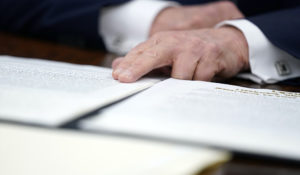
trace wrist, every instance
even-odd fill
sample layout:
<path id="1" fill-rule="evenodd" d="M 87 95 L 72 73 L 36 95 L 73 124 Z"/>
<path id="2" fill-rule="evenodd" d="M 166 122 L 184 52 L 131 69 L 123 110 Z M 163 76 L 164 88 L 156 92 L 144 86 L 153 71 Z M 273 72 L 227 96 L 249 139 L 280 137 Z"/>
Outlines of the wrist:
<path id="1" fill-rule="evenodd" d="M 249 49 L 247 41 L 243 33 L 238 29 L 234 27 L 230 26 L 224 26 L 217 29 L 218 30 L 220 31 L 220 37 L 223 37 L 224 45 L 228 47 L 229 50 L 232 50 L 237 57 L 240 61 L 241 65 L 238 66 L 240 66 L 240 70 L 244 71 L 249 70 L 250 67 L 249 62 Z"/>
<path id="2" fill-rule="evenodd" d="M 164 26 L 168 20 L 173 20 L 171 19 L 170 19 L 174 13 L 174 11 L 175 13 L 178 7 L 168 7 L 163 9 L 157 14 L 157 15 L 154 19 L 150 29 L 149 36 L 150 36 L 157 32 L 158 31 L 162 31 L 161 26 Z"/>
<path id="3" fill-rule="evenodd" d="M 223 1 L 217 2 L 216 8 L 214 8 L 219 15 L 219 22 L 226 20 L 242 18 L 244 18 L 244 16 L 240 10 L 238 8 L 233 2 L 229 1 L 225 0 L 227 1 Z"/>

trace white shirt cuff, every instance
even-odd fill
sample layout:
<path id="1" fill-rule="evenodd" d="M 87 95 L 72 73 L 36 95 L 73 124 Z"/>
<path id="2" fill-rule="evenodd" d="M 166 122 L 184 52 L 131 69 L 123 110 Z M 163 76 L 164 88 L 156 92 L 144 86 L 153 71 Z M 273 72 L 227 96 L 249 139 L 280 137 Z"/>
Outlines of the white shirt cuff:
<path id="1" fill-rule="evenodd" d="M 167 1 L 151 0 L 135 0 L 119 5 L 110 7 L 102 8 L 101 13 L 99 19 L 99 32 L 105 44 L 108 51 L 116 53 L 121 55 L 125 54 L 138 44 L 146 40 L 148 37 L 152 23 L 155 18 L 161 10 L 165 8 L 171 6 L 175 6 L 179 4 Z"/>
<path id="2" fill-rule="evenodd" d="M 249 60 L 251 72 L 253 74 L 241 74 L 240 77 L 250 79 L 260 84 L 265 83 L 274 83 L 288 79 L 295 78 L 300 76 L 300 60 L 299 60 L 273 45 L 266 37 L 260 29 L 254 24 L 248 20 L 244 19 L 240 19 L 236 20 L 232 20 L 226 21 L 220 23 L 215 27 L 221 27 L 225 25 L 233 26 L 239 29 L 244 35 L 248 43 L 249 51 Z"/>

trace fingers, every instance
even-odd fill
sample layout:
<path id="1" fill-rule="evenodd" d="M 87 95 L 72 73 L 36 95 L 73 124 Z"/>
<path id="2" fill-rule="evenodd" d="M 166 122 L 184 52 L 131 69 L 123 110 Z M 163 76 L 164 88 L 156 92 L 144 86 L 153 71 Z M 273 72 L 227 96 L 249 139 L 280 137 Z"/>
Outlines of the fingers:
<path id="1" fill-rule="evenodd" d="M 117 58 L 113 63 L 113 67 L 115 70 L 113 73 L 113 77 L 118 80 L 122 82 L 133 82 L 154 69 L 161 67 L 166 66 L 172 65 L 172 72 L 171 76 L 177 79 L 192 80 L 210 81 L 215 80 L 216 76 L 224 70 L 224 67 L 220 58 L 220 50 L 213 45 L 208 44 L 202 49 L 199 48 L 200 52 L 181 52 L 180 54 L 176 55 L 171 54 L 171 51 L 167 49 L 159 47 L 154 47 L 143 52 L 137 52 L 128 54 L 125 58 Z"/>
<path id="2" fill-rule="evenodd" d="M 193 80 L 210 81 L 214 80 L 217 74 L 218 74 L 224 70 L 224 67 L 221 59 L 220 58 L 221 51 L 215 46 L 213 45 L 207 45 L 202 57 L 199 62 L 194 73 L 194 75 Z"/>
<path id="3" fill-rule="evenodd" d="M 157 68 L 165 66 L 170 65 L 172 61 L 171 62 L 170 52 L 169 50 L 163 47 L 154 47 L 139 53 L 138 52 L 129 54 L 118 64 L 113 73 L 113 77 L 118 80 L 122 82 L 127 82 L 125 83 L 133 82 L 154 69 Z"/>
<path id="4" fill-rule="evenodd" d="M 203 60 L 198 64 L 194 74 L 193 80 L 207 81 L 211 81 L 215 76 L 217 74 L 218 70 L 216 66 L 217 65 L 212 64 L 212 62 L 210 61 L 205 61 L 208 59 L 204 59 L 206 60 Z"/>
<path id="5" fill-rule="evenodd" d="M 113 71 L 112 75 L 114 79 L 118 80 L 119 75 L 120 73 L 125 71 L 131 64 L 131 63 L 136 57 L 141 54 L 143 50 L 147 48 L 145 45 L 147 44 L 145 42 L 138 45 L 129 52 L 126 56 L 126 57 L 121 58 L 121 57 L 113 61 L 112 65 Z"/>
<path id="6" fill-rule="evenodd" d="M 114 69 L 121 63 L 123 58 L 121 57 L 119 57 L 115 59 L 112 63 L 112 69 Z"/>
<path id="7" fill-rule="evenodd" d="M 200 56 L 195 54 L 193 53 L 195 52 L 186 52 L 179 54 L 174 60 L 172 72 L 171 76 L 174 78 L 179 79 L 188 80 L 192 80 L 194 72 L 197 66 L 199 59 Z"/>
<path id="8" fill-rule="evenodd" d="M 177 79 L 211 81 L 216 79 L 216 77 L 223 77 L 228 78 L 233 76 L 241 70 L 242 65 L 239 58 L 232 48 L 236 48 L 237 47 L 230 42 L 225 37 L 231 33 L 226 30 L 204 29 L 203 30 L 191 31 L 173 31 L 154 36 L 144 43 L 141 44 L 128 53 L 122 60 L 120 59 L 115 60 L 113 64 L 113 77 L 122 82 L 133 82 L 154 69 L 163 67 L 164 66 L 172 66 L 172 77 Z"/>

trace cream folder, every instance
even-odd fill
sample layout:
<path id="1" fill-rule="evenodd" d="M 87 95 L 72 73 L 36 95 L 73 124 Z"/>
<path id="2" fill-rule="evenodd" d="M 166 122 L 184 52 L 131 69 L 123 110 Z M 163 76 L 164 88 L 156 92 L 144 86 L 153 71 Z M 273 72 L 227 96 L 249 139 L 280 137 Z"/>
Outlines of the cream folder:
<path id="1" fill-rule="evenodd" d="M 9 125 L 0 123 L 0 174 L 5 175 L 101 175 L 157 175 L 174 175 L 193 174 L 200 171 L 209 166 L 217 163 L 224 162 L 230 159 L 230 153 L 204 148 L 195 148 L 156 142 L 106 136 L 87 133 L 83 133 L 76 131 L 35 128 L 26 126 Z"/>

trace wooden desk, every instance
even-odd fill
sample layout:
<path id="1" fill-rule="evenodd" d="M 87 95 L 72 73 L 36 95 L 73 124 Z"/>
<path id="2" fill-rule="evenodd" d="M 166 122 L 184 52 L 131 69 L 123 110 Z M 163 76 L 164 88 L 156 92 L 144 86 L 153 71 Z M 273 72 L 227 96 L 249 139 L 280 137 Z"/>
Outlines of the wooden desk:
<path id="1" fill-rule="evenodd" d="M 115 56 L 102 51 L 81 49 L 38 40 L 29 38 L 12 35 L 10 34 L 0 33 L 0 54 L 5 55 L 5 54 L 9 55 L 34 58 L 39 58 L 81 64 L 88 64 L 92 65 L 110 67 L 111 63 Z M 202 173 L 205 175 L 213 174 L 224 175 L 272 175 L 276 174 L 280 175 L 287 174 L 300 174 L 300 164 L 288 162 L 262 158 L 237 155 L 233 159 L 232 161 L 226 164 L 217 170 L 213 170 Z M 225 83 L 247 87 L 264 88 L 289 91 L 300 92 L 299 87 L 288 86 L 284 85 L 258 85 L 246 80 L 232 79 Z"/>

